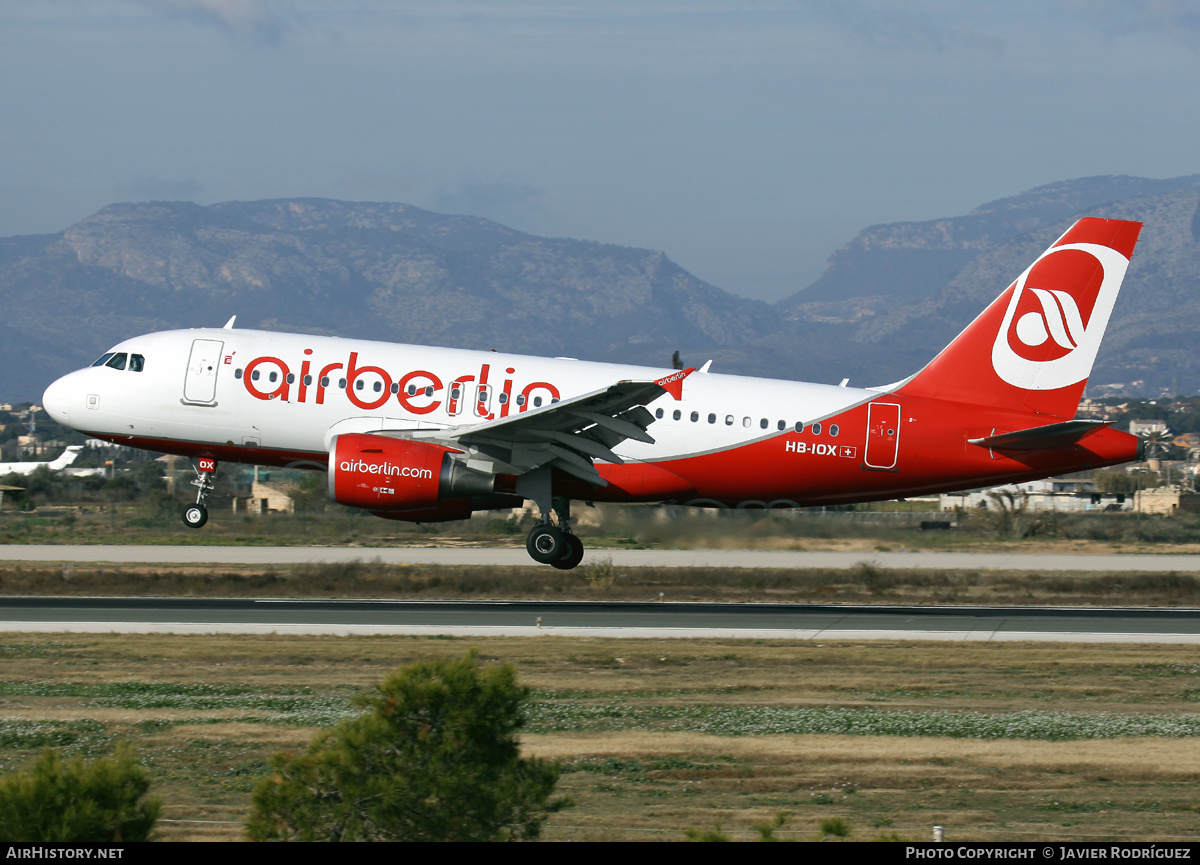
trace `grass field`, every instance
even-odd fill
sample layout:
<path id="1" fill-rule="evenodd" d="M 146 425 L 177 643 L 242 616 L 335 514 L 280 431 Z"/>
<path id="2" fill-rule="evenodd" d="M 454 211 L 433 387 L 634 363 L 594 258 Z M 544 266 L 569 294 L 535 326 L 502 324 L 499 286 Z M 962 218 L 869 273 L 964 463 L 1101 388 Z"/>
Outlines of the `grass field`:
<path id="1" fill-rule="evenodd" d="M 391 565 L 370 561 L 273 567 L 218 567 L 104 566 L 85 564 L 24 567 L 0 566 L 0 595 L 387 598 L 448 599 L 658 600 L 660 592 L 665 599 L 785 603 L 869 603 L 1139 606 L 1200 607 L 1200 576 L 1189 573 L 1118 573 L 1056 572 L 1047 574 L 986 569 L 960 570 L 885 569 L 864 565 L 849 569 L 752 569 L 719 567 L 667 568 L 619 567 L 606 560 L 565 572 L 537 565 L 519 567 L 489 566 Z"/>
<path id="2" fill-rule="evenodd" d="M 302 747 L 315 728 L 349 716 L 348 698 L 403 662 L 478 649 L 487 661 L 513 662 L 536 695 L 523 741 L 526 751 L 563 761 L 561 786 L 578 804 L 550 820 L 546 839 L 684 839 L 685 829 L 720 827 L 735 838 L 754 838 L 754 826 L 781 811 L 792 814 L 784 828 L 796 838 L 813 839 L 820 820 L 839 816 L 852 823 L 852 839 L 930 839 L 932 825 L 946 825 L 948 840 L 1196 839 L 1200 834 L 1200 651 L 1188 646 L 786 642 L 610 640 L 560 637 L 471 639 L 368 637 L 0 635 L 0 765 L 5 772 L 23 765 L 43 746 L 99 755 L 123 738 L 133 741 L 166 804 L 161 838 L 237 840 L 252 790 L 275 750 Z"/>
<path id="3" fill-rule="evenodd" d="M 927 502 L 878 502 L 853 510 L 720 510 L 648 505 L 577 505 L 573 510 L 575 530 L 590 549 L 668 549 L 681 548 L 985 550 L 1084 552 L 1200 552 L 1200 514 L 1159 516 L 1131 513 L 1040 513 L 1021 520 L 1018 534 L 998 524 L 996 511 L 938 512 Z M 34 510 L 0 509 L 0 544 L 166 544 L 390 546 L 464 545 L 520 547 L 533 523 L 533 516 L 481 511 L 473 519 L 432 524 L 416 524 L 380 519 L 357 509 L 322 504 L 293 513 L 245 514 L 214 507 L 203 531 L 185 528 L 179 518 L 182 502 L 157 500 L 39 504 Z M 921 530 L 922 522 L 952 525 L 947 530 Z"/>
<path id="4" fill-rule="evenodd" d="M 350 716 L 349 698 L 403 662 L 479 649 L 485 659 L 513 663 L 536 694 L 523 742 L 526 751 L 562 761 L 561 789 L 578 803 L 548 823 L 547 839 L 683 840 L 686 830 L 721 828 L 736 839 L 753 839 L 756 825 L 786 811 L 786 837 L 813 840 L 821 820 L 841 816 L 853 826 L 852 839 L 930 839 L 933 825 L 947 826 L 946 840 L 1200 840 L 1200 650 L 1191 646 L 1139 645 L 630 640 L 549 637 L 495 638 L 70 635 L 0 634 L 0 772 L 19 768 L 45 746 L 98 755 L 120 740 L 133 741 L 166 804 L 160 838 L 238 840 L 252 790 L 276 750 L 302 747 L 317 728 Z M 188 533 L 172 514 L 116 505 L 0 513 L 0 543 L 309 543 L 362 546 L 363 561 L 349 564 L 270 568 L 0 567 L 0 595 L 117 595 L 283 597 L 650 599 L 776 602 L 1057 604 L 1200 606 L 1200 580 L 1194 573 L 1116 574 L 894 570 L 623 569 L 602 561 L 567 573 L 543 567 L 388 566 L 371 561 L 371 545 L 521 545 L 523 526 L 505 519 L 429 527 L 401 526 L 360 514 L 216 516 L 207 534 Z M 678 520 L 663 510 L 614 509 L 580 531 L 591 548 L 703 546 L 863 550 L 936 549 L 1030 552 L 1200 552 L 1200 520 L 1112 515 L 1063 519 L 1032 539 L 998 539 L 982 526 L 923 533 L 911 523 L 920 516 L 725 514 Z"/>

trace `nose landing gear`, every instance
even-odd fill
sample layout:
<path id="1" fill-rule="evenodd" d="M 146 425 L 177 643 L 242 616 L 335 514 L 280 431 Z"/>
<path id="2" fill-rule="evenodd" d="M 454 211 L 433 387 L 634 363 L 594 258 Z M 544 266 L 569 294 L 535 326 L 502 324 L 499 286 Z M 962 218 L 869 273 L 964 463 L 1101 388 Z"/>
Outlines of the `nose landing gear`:
<path id="1" fill-rule="evenodd" d="M 198 488 L 196 502 L 185 507 L 181 515 L 183 523 L 190 528 L 198 529 L 205 525 L 208 519 L 208 511 L 204 504 L 205 500 L 215 487 L 213 480 L 217 467 L 216 461 L 209 458 L 201 458 L 194 466 L 197 477 L 191 484 Z"/>

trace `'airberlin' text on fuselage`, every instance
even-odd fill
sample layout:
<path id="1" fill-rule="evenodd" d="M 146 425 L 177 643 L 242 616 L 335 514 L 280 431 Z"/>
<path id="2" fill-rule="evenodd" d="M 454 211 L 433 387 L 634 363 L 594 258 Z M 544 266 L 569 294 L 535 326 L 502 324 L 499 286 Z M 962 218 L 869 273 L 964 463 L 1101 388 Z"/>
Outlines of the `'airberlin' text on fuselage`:
<path id="1" fill-rule="evenodd" d="M 380 366 L 360 365 L 358 352 L 350 352 L 346 361 L 313 366 L 312 349 L 306 349 L 297 374 L 283 359 L 271 355 L 251 359 L 239 373 L 248 394 L 262 400 L 294 401 L 302 403 L 325 404 L 328 389 L 341 389 L 352 404 L 363 410 L 380 410 L 393 396 L 404 410 L 414 415 L 425 415 L 442 408 L 452 417 L 466 413 L 484 419 L 507 416 L 514 410 L 521 412 L 561 397 L 559 389 L 548 381 L 533 381 L 521 386 L 514 376 L 515 368 L 508 367 L 499 387 L 489 384 L 491 364 L 481 364 L 478 374 L 464 374 L 448 380 L 431 371 L 417 369 L 395 375 Z M 232 355 L 227 355 L 224 363 L 232 364 Z"/>

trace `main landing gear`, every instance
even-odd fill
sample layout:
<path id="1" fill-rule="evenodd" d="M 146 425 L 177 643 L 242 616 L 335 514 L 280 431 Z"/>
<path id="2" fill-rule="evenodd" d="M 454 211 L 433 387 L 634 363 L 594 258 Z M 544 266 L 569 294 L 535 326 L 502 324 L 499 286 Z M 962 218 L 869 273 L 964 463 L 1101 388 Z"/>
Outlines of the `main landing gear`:
<path id="1" fill-rule="evenodd" d="M 182 514 L 182 522 L 190 528 L 198 529 L 205 525 L 208 519 L 208 511 L 204 504 L 205 500 L 215 487 L 213 480 L 217 466 L 216 460 L 208 458 L 201 458 L 194 466 L 197 477 L 191 484 L 198 488 L 196 502 L 184 508 Z"/>
<path id="2" fill-rule="evenodd" d="M 550 522 L 549 515 L 544 512 L 542 517 L 528 535 L 526 545 L 529 555 L 537 562 L 550 565 L 557 569 L 568 570 L 577 567 L 584 557 L 584 545 L 570 530 L 570 500 L 555 497 L 552 508 L 559 518 L 557 526 Z"/>

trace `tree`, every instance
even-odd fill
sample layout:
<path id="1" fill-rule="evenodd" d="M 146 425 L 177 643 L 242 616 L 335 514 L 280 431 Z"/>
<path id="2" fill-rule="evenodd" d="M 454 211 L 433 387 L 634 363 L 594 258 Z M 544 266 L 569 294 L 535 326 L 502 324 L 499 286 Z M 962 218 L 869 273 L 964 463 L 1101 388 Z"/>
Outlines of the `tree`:
<path id="1" fill-rule="evenodd" d="M 52 748 L 42 752 L 29 771 L 13 773 L 0 779 L 0 842 L 134 842 L 147 840 L 157 819 L 161 804 L 157 797 L 147 797 L 150 782 L 148 772 L 137 765 L 130 748 L 119 747 L 114 757 L 85 762 L 80 756 L 65 762 Z"/>
<path id="2" fill-rule="evenodd" d="M 271 760 L 276 774 L 257 785 L 247 832 L 253 840 L 355 841 L 516 840 L 536 837 L 549 814 L 571 804 L 565 799 L 550 800 L 560 772 L 557 764 L 520 757 L 516 733 L 524 725 L 529 689 L 518 685 L 512 665 L 483 667 L 473 650 L 458 660 L 433 660 L 400 667 L 371 693 L 355 699 L 368 712 L 316 736 L 303 754 L 279 753 Z"/>
<path id="3" fill-rule="evenodd" d="M 1029 508 L 1029 494 L 1020 490 L 1000 489 L 987 492 L 987 496 L 989 501 L 986 508 L 977 516 L 1000 537 L 1024 538 L 1033 536 L 1046 529 L 1049 522 L 1045 515 Z"/>

